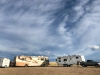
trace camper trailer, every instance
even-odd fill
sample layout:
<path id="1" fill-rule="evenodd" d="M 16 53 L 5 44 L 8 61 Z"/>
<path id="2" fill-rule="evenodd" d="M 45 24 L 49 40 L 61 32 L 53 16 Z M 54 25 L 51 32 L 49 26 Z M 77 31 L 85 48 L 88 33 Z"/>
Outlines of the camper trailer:
<path id="1" fill-rule="evenodd" d="M 66 56 L 63 56 L 57 57 L 56 61 L 59 67 L 60 66 L 68 66 L 66 67 L 71 66 L 73 65 L 78 63 L 76 62 L 80 62 L 85 61 L 85 60 L 84 56 L 80 55 L 70 55 Z"/>
<path id="2" fill-rule="evenodd" d="M 48 66 L 49 64 L 49 58 L 45 56 L 25 56 L 21 55 L 23 56 L 18 56 L 14 57 L 13 66 L 26 66 L 24 67 L 31 66 Z"/>
<path id="3" fill-rule="evenodd" d="M 0 58 L 0 67 L 6 67 L 4 68 L 9 67 L 10 63 L 10 59 L 6 58 Z"/>

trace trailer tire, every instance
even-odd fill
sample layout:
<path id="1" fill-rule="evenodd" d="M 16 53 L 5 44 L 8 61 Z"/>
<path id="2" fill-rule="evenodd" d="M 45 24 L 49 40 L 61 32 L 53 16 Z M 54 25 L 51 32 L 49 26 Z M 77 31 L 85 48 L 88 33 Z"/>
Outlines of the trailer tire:
<path id="1" fill-rule="evenodd" d="M 25 67 L 28 67 L 27 63 L 26 65 L 25 63 Z"/>
<path id="2" fill-rule="evenodd" d="M 96 64 L 95 67 L 98 68 L 100 66 Z"/>
<path id="3" fill-rule="evenodd" d="M 46 67 L 49 65 L 45 64 L 45 68 Z"/>
<path id="4" fill-rule="evenodd" d="M 69 67 L 72 67 L 74 65 L 70 64 Z"/>
<path id="5" fill-rule="evenodd" d="M 71 65 L 68 66 L 71 67 Z"/>
<path id="6" fill-rule="evenodd" d="M 49 65 L 45 64 L 42 66 L 46 67 Z"/>

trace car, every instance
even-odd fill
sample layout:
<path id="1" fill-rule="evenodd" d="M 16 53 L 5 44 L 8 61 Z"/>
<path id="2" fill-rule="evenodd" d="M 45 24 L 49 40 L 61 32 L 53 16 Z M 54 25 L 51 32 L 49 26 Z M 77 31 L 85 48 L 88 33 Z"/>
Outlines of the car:
<path id="1" fill-rule="evenodd" d="M 100 62 L 97 62 L 93 60 L 88 60 L 85 62 L 80 62 L 80 65 L 84 67 L 90 66 L 94 66 L 98 68 L 99 66 L 100 68 Z"/>

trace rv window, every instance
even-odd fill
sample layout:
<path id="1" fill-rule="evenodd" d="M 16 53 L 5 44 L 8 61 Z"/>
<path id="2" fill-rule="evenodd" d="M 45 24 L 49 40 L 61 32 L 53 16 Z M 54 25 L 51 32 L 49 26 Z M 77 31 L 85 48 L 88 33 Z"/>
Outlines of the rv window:
<path id="1" fill-rule="evenodd" d="M 61 62 L 61 60 L 58 61 Z"/>
<path id="2" fill-rule="evenodd" d="M 64 59 L 64 61 L 67 61 L 67 59 Z"/>
<path id="3" fill-rule="evenodd" d="M 44 58 L 41 58 L 41 60 L 44 60 Z"/>
<path id="4" fill-rule="evenodd" d="M 60 57 L 59 59 L 61 59 Z"/>
<path id="5" fill-rule="evenodd" d="M 20 56 L 18 56 L 18 59 L 20 59 Z"/>
<path id="6" fill-rule="evenodd" d="M 75 58 L 78 59 L 78 57 Z"/>
<path id="7" fill-rule="evenodd" d="M 22 58 L 22 60 L 25 60 L 25 58 Z"/>

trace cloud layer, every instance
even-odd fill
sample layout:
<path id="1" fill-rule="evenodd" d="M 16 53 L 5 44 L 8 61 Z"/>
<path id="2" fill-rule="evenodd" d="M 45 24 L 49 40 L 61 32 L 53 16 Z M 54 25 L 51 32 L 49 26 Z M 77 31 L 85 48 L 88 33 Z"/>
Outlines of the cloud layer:
<path id="1" fill-rule="evenodd" d="M 50 57 L 51 58 L 53 58 L 60 55 L 67 54 L 65 55 L 74 54 L 81 54 L 87 57 L 97 53 L 89 50 L 88 50 L 87 46 L 92 45 L 96 45 L 96 49 L 99 44 L 100 46 L 99 38 L 100 38 L 99 34 L 100 30 L 100 9 L 99 11 L 100 5 L 100 0 L 83 0 L 85 1 L 77 0 L 49 0 L 51 1 L 43 0 L 27 0 L 29 1 L 23 0 L 16 0 L 18 1 L 10 0 L 1 0 L 0 3 L 0 51 L 4 53 L 17 55 L 21 54 L 37 55 L 46 55 Z M 6 54 L 2 54 L 5 56 L 6 56 Z"/>

